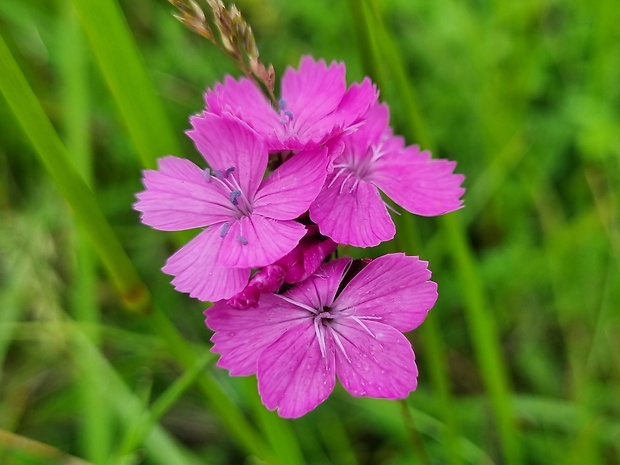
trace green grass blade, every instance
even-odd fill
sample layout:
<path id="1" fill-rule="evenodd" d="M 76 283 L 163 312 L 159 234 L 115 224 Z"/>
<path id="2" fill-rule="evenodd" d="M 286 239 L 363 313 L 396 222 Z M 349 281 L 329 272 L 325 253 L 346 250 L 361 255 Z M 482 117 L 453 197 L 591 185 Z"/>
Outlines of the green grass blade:
<path id="1" fill-rule="evenodd" d="M 113 409 L 116 415 L 121 419 L 123 424 L 132 424 L 136 419 L 144 415 L 143 402 L 124 383 L 120 377 L 101 354 L 96 346 L 85 333 L 81 331 L 77 325 L 72 325 L 70 329 L 72 342 L 77 349 L 75 358 L 80 371 L 85 377 L 85 382 L 89 382 L 91 390 L 95 391 L 108 407 Z M 143 442 L 152 461 L 161 465 L 196 465 L 199 460 L 189 458 L 189 454 L 180 447 L 160 426 L 156 425 L 150 431 Z M 106 384 L 101 386 L 100 381 L 101 376 L 105 376 Z"/>
<path id="2" fill-rule="evenodd" d="M 132 430 L 128 431 L 122 443 L 118 454 L 122 463 L 123 458 L 140 445 L 148 436 L 159 420 L 181 397 L 197 380 L 202 374 L 206 368 L 208 363 L 212 361 L 215 356 L 208 352 L 206 355 L 199 359 L 193 368 L 184 372 L 182 376 L 178 379 L 164 391 L 152 405 L 148 413 L 146 412 L 140 417 L 142 420 L 138 422 L 137 427 Z"/>
<path id="3" fill-rule="evenodd" d="M 443 431 L 444 432 L 445 450 L 447 462 L 453 465 L 461 464 L 461 457 L 459 453 L 458 438 L 461 433 L 456 414 L 456 402 L 450 388 L 450 381 L 448 377 L 448 361 L 446 355 L 446 350 L 439 330 L 437 321 L 439 309 L 434 309 L 429 315 L 422 326 L 418 329 L 424 342 L 422 357 L 425 361 L 433 383 L 433 387 L 438 397 L 438 404 L 441 411 L 442 418 L 446 426 Z M 397 228 L 397 238 L 398 249 L 410 255 L 421 255 L 418 249 L 421 242 L 420 235 L 415 225 L 413 216 L 406 211 L 395 220 Z M 433 270 L 433 264 L 429 263 L 430 269 Z"/>
<path id="4" fill-rule="evenodd" d="M 494 318 L 489 308 L 477 270 L 473 253 L 465 237 L 465 233 L 458 212 L 441 217 L 441 221 L 447 244 L 450 244 L 450 251 L 455 264 L 464 301 L 468 325 L 483 380 L 490 397 L 490 402 L 497 425 L 503 453 L 507 464 L 517 464 L 522 462 L 519 442 L 505 364 L 502 358 L 500 345 Z"/>
<path id="5" fill-rule="evenodd" d="M 211 377 L 205 375 L 200 378 L 199 385 L 206 396 L 209 400 L 209 404 L 213 410 L 222 420 L 244 448 L 250 453 L 256 455 L 269 463 L 275 462 L 270 450 L 263 440 L 248 423 L 246 419 L 220 387 Z M 186 370 L 191 370 L 197 363 L 197 356 L 193 349 L 181 337 L 168 318 L 157 306 L 149 320 L 154 334 L 159 335 L 167 344 L 170 351 Z"/>
<path id="6" fill-rule="evenodd" d="M 94 248 L 102 260 L 123 300 L 128 307 L 134 309 L 142 309 L 149 299 L 147 290 L 137 274 L 132 264 L 114 234 L 91 192 L 75 168 L 65 147 L 59 138 L 1 36 L 0 37 L 0 91 L 4 96 L 18 121 L 32 144 L 35 150 L 64 199 L 68 202 L 78 223 L 88 235 Z"/>
<path id="7" fill-rule="evenodd" d="M 83 44 L 83 38 L 73 7 L 65 2 L 60 2 L 61 12 L 57 26 L 60 39 L 58 54 L 60 80 L 65 86 L 61 88 L 63 105 L 63 124 L 67 149 L 72 156 L 76 167 L 87 184 L 92 184 L 92 157 L 90 131 L 89 94 L 87 74 L 87 62 Z M 97 282 L 96 260 L 87 238 L 82 231 L 75 229 L 74 234 L 74 249 L 75 253 L 71 299 L 72 312 L 76 319 L 89 325 L 92 329 L 90 336 L 96 344 L 99 340 L 98 327 L 99 320 L 99 309 L 95 299 Z M 81 378 L 77 380 L 82 422 L 79 429 L 80 439 L 79 443 L 86 458 L 94 463 L 104 463 L 110 451 L 113 432 L 109 410 L 92 388 L 91 384 Z M 106 385 L 106 380 L 89 364 L 85 364 L 84 369 L 90 371 L 89 375 L 97 379 L 100 385 Z"/>
<path id="8" fill-rule="evenodd" d="M 257 391 L 256 381 L 254 377 L 247 377 L 244 381 L 247 395 L 252 405 L 254 412 L 264 436 L 268 439 L 274 452 L 276 459 L 280 465 L 303 465 L 305 462 L 298 443 L 292 430 L 287 420 L 278 417 L 276 413 L 267 410 L 261 401 Z"/>
<path id="9" fill-rule="evenodd" d="M 110 89 L 144 166 L 150 168 L 154 168 L 158 157 L 168 154 L 181 153 L 173 130 L 167 118 L 128 26 L 117 3 L 113 0 L 72 0 L 103 75 Z"/>

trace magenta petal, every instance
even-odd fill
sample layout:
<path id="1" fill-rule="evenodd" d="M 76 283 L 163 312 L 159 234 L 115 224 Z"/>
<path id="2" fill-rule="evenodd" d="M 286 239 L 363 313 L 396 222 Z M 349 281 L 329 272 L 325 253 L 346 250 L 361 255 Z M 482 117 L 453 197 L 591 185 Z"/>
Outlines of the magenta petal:
<path id="1" fill-rule="evenodd" d="M 188 293 L 192 297 L 204 301 L 215 301 L 229 298 L 242 290 L 247 283 L 250 273 L 250 268 L 228 268 L 217 264 L 216 259 L 221 242 L 216 226 L 202 232 L 169 258 L 162 270 L 166 273 L 174 276 L 172 283 L 177 291 Z"/>
<path id="2" fill-rule="evenodd" d="M 337 320 L 328 330 L 328 334 L 332 333 L 333 337 L 341 341 L 342 347 L 336 347 L 336 371 L 338 378 L 346 390 L 355 396 L 369 396 L 378 398 L 397 399 L 404 398 L 417 387 L 417 368 L 415 362 L 415 356 L 410 343 L 404 335 L 390 326 L 372 321 L 363 321 L 363 325 L 351 319 L 342 318 Z"/>
<path id="3" fill-rule="evenodd" d="M 403 332 L 409 331 L 420 325 L 436 301 L 437 297 L 437 284 L 429 280 L 432 273 L 427 269 L 428 262 L 422 261 L 417 257 L 407 256 L 399 253 L 385 255 L 375 259 L 350 281 L 340 294 L 334 307 L 334 311 L 349 313 L 356 317 L 369 316 L 385 324 L 390 325 Z"/>
<path id="4" fill-rule="evenodd" d="M 334 353 L 332 342 L 326 340 L 326 357 L 323 358 L 311 317 L 307 320 L 292 327 L 287 331 L 275 342 L 263 350 L 259 358 L 257 375 L 259 393 L 264 404 L 270 410 L 278 409 L 278 413 L 281 417 L 290 418 L 298 418 L 313 409 L 327 398 L 335 386 Z"/>
<path id="5" fill-rule="evenodd" d="M 205 312 L 207 326 L 216 333 L 210 338 L 214 345 L 212 351 L 221 355 L 217 365 L 230 371 L 232 376 L 241 376 L 255 374 L 257 369 L 256 365 L 261 352 L 268 346 L 274 342 L 292 326 L 299 324 L 301 318 L 307 318 L 308 312 L 285 301 L 271 294 L 266 294 L 261 297 L 259 308 L 235 309 L 222 302 L 218 302 Z"/>
<path id="6" fill-rule="evenodd" d="M 383 103 L 381 104 L 375 104 L 368 112 L 365 116 L 365 122 L 359 129 L 345 138 L 347 148 L 355 152 L 355 158 L 363 156 L 370 146 L 377 146 L 383 143 L 386 134 L 390 134 L 391 130 L 389 127 L 389 107 Z"/>
<path id="7" fill-rule="evenodd" d="M 347 90 L 338 106 L 337 110 L 328 116 L 322 124 L 333 124 L 337 125 L 346 133 L 354 131 L 361 125 L 368 124 L 365 122 L 369 117 L 369 110 L 374 107 L 383 106 L 387 107 L 385 104 L 381 105 L 375 105 L 378 98 L 378 93 L 376 87 L 372 83 L 369 78 L 365 78 L 361 83 L 355 83 Z"/>
<path id="8" fill-rule="evenodd" d="M 282 77 L 282 97 L 285 102 L 285 109 L 291 111 L 293 115 L 292 123 L 295 128 L 310 127 L 336 109 L 346 91 L 345 70 L 344 64 L 333 62 L 328 68 L 323 60 L 315 62 L 311 57 L 307 56 L 302 58 L 298 72 L 289 66 Z"/>
<path id="9" fill-rule="evenodd" d="M 267 166 L 268 156 L 267 149 L 257 134 L 243 122 L 227 114 L 220 116 L 204 112 L 202 116 L 195 116 L 190 119 L 194 129 L 187 132 L 212 169 L 224 172 L 230 168 L 234 168 L 232 174 L 239 184 L 244 195 L 251 199 L 254 195 L 263 178 Z"/>
<path id="10" fill-rule="evenodd" d="M 261 185 L 254 201 L 254 213 L 269 217 L 282 220 L 293 219 L 304 213 L 319 194 L 327 175 L 326 171 L 329 160 L 326 148 L 296 154 L 275 170 Z"/>
<path id="11" fill-rule="evenodd" d="M 255 130 L 261 134 L 271 134 L 276 126 L 278 127 L 280 118 L 258 87 L 253 82 L 246 78 L 242 78 L 238 81 L 227 75 L 224 84 L 217 84 L 214 90 L 209 90 L 205 96 L 208 111 L 219 115 L 230 113 L 249 124 Z"/>
<path id="12" fill-rule="evenodd" d="M 252 268 L 266 266 L 281 258 L 293 249 L 305 234 L 305 229 L 303 225 L 291 220 L 284 221 L 268 218 L 258 215 L 244 216 L 239 220 L 232 223 L 225 237 L 220 239 L 222 245 L 217 259 L 219 264 L 226 267 L 245 268 Z"/>
<path id="13" fill-rule="evenodd" d="M 345 272 L 351 262 L 351 258 L 346 257 L 324 263 L 312 276 L 296 285 L 284 294 L 285 297 L 301 303 L 311 308 L 318 309 L 329 306 L 333 303 L 335 295 Z"/>
<path id="14" fill-rule="evenodd" d="M 348 244 L 358 247 L 368 247 L 377 245 L 381 242 L 392 239 L 395 234 L 395 227 L 377 188 L 366 182 L 340 176 L 332 185 L 325 188 L 310 207 L 310 217 L 319 227 L 321 233 L 342 244 Z M 357 182 L 356 186 L 352 188 L 353 182 Z"/>
<path id="15" fill-rule="evenodd" d="M 461 185 L 464 179 L 463 175 L 453 173 L 456 163 L 452 161 L 441 159 L 430 159 L 430 152 L 421 152 L 417 146 L 412 146 L 400 151 L 396 151 L 385 155 L 376 163 L 372 181 L 389 197 L 405 209 L 413 213 L 424 216 L 434 216 L 453 211 L 462 207 L 461 196 L 465 193 Z"/>
<path id="16" fill-rule="evenodd" d="M 221 221 L 225 221 L 230 215 L 230 210 L 225 204 L 226 197 L 214 186 L 208 183 L 202 170 L 189 160 L 168 156 L 158 160 L 158 170 L 145 170 L 144 175 L 144 182 L 146 190 L 137 194 L 138 201 L 133 207 L 142 213 L 142 222 L 156 229 L 167 231 L 175 231 L 203 227 Z"/>

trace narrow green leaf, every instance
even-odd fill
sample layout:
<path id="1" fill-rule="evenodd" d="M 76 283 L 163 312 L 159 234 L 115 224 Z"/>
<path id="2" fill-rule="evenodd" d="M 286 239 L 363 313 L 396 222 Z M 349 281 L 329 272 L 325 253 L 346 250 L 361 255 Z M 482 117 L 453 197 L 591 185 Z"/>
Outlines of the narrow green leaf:
<path id="1" fill-rule="evenodd" d="M 173 130 L 168 120 L 123 14 L 115 0 L 72 0 L 103 75 L 110 89 L 144 166 L 150 168 L 155 168 L 157 158 L 167 154 L 181 153 Z"/>
<path id="2" fill-rule="evenodd" d="M 121 419 L 123 424 L 132 424 L 136 419 L 144 415 L 143 403 L 124 383 L 120 377 L 94 344 L 76 325 L 71 325 L 70 334 L 74 346 L 78 348 L 75 358 L 81 373 L 85 376 L 85 381 L 89 383 L 92 390 L 105 400 L 105 404 L 114 409 L 115 414 Z M 159 425 L 155 425 L 145 437 L 143 442 L 152 461 L 161 465 L 197 465 L 199 461 L 191 458 L 188 452 L 183 450 L 179 444 Z M 107 380 L 105 385 L 100 385 L 100 378 L 103 374 Z"/>
<path id="3" fill-rule="evenodd" d="M 257 392 L 256 381 L 253 377 L 249 377 L 244 380 L 247 394 L 253 407 L 254 413 L 258 421 L 264 435 L 270 443 L 276 457 L 277 462 L 281 465 L 303 465 L 305 462 L 298 443 L 288 421 L 277 416 L 277 414 L 266 409 L 262 403 Z"/>
<path id="4" fill-rule="evenodd" d="M 58 3 L 61 10 L 57 24 L 59 40 L 58 50 L 54 57 L 58 61 L 59 77 L 62 84 L 61 91 L 63 126 L 67 148 L 80 174 L 87 184 L 92 184 L 92 156 L 90 130 L 89 91 L 87 72 L 88 65 L 85 53 L 84 40 L 72 5 L 63 1 Z M 73 315 L 80 321 L 89 324 L 92 329 L 90 335 L 96 344 L 99 340 L 99 310 L 96 299 L 97 273 L 97 262 L 87 237 L 83 231 L 74 228 L 74 247 L 68 250 L 75 255 L 69 258 L 74 262 L 70 301 Z M 94 463 L 104 463 L 110 451 L 111 439 L 114 433 L 108 406 L 103 403 L 90 384 L 81 377 L 77 380 L 79 400 L 81 406 L 80 445 L 83 455 Z M 84 364 L 84 370 L 91 371 L 90 375 L 99 380 L 97 384 L 106 385 L 106 380 L 89 364 Z"/>
<path id="5" fill-rule="evenodd" d="M 114 234 L 91 192 L 75 168 L 65 147 L 59 138 L 1 36 L 0 37 L 0 89 L 25 133 L 30 140 L 41 160 L 62 196 L 69 204 L 78 223 L 88 235 L 94 247 L 111 277 L 115 286 L 128 308 L 143 311 L 149 300 L 148 291 L 138 276 L 132 264 Z"/>

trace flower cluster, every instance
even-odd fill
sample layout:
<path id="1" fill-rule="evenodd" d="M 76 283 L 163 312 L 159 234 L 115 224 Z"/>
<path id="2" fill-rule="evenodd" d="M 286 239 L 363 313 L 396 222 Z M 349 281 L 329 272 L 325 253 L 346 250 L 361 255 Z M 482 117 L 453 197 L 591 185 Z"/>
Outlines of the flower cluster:
<path id="1" fill-rule="evenodd" d="M 189 135 L 208 165 L 201 168 L 189 160 L 170 156 L 160 159 L 158 169 L 144 171 L 144 189 L 134 207 L 142 213 L 142 223 L 164 231 L 205 228 L 191 241 L 169 258 L 164 268 L 176 289 L 200 300 L 216 302 L 205 312 L 207 326 L 215 332 L 213 352 L 221 354 L 218 365 L 228 369 L 232 375 L 257 375 L 260 395 L 265 405 L 285 417 L 299 417 L 327 398 L 338 379 L 352 395 L 404 399 L 416 386 L 417 371 L 412 347 L 402 333 L 420 325 L 438 296 L 425 261 L 397 253 L 370 260 L 333 259 L 338 243 L 368 248 L 395 237 L 395 226 L 380 192 L 410 213 L 427 216 L 440 215 L 462 207 L 463 176 L 453 173 L 455 162 L 435 159 L 391 132 L 387 105 L 378 102 L 378 92 L 368 78 L 347 88 L 344 65 L 303 57 L 298 70 L 288 68 L 281 81 L 281 97 L 276 108 L 252 80 L 229 78 L 205 94 L 206 110 L 191 119 Z"/>

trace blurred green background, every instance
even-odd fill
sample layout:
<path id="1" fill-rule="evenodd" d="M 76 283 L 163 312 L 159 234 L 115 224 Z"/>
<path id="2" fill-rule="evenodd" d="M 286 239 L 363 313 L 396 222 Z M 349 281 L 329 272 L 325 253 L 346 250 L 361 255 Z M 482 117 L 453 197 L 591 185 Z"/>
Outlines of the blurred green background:
<path id="1" fill-rule="evenodd" d="M 345 61 L 350 83 L 371 74 L 391 108 L 394 129 L 438 156 L 458 160 L 457 171 L 466 175 L 466 209 L 442 218 L 398 217 L 398 238 L 374 251 L 349 251 L 362 257 L 397 249 L 429 259 L 441 296 L 424 325 L 409 335 L 415 347 L 420 373 L 418 390 L 404 402 L 352 398 L 339 387 L 329 400 L 300 420 L 282 421 L 259 405 L 254 379 L 231 378 L 215 367 L 202 314 L 205 305 L 174 292 L 159 267 L 186 238 L 142 227 L 131 206 L 141 186 L 141 169 L 167 153 L 199 159 L 187 136 L 188 117 L 203 108 L 202 92 L 228 73 L 239 75 L 211 44 L 183 27 L 172 15 L 174 8 L 162 0 L 2 0 L 0 10 L 0 91 L 0 218 L 0 464 L 305 464 L 620 464 L 620 4 L 617 0 L 417 1 L 242 0 L 236 3 L 254 30 L 263 62 L 274 64 L 278 76 L 304 54 Z M 149 306 L 147 286 L 154 304 L 148 316 L 135 311 Z M 21 72 L 34 92 L 35 100 L 20 79 Z"/>

